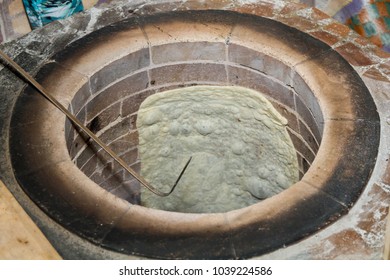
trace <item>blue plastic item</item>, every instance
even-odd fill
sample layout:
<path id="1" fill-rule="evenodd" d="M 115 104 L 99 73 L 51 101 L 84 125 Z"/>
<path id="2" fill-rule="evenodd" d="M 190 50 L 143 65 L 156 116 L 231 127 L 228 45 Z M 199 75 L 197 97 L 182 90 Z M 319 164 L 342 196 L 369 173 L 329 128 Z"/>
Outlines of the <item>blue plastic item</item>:
<path id="1" fill-rule="evenodd" d="M 33 29 L 43 26 L 53 21 L 66 18 L 78 12 L 83 11 L 83 7 L 82 0 L 23 0 L 23 4 L 24 4 L 31 27 Z"/>

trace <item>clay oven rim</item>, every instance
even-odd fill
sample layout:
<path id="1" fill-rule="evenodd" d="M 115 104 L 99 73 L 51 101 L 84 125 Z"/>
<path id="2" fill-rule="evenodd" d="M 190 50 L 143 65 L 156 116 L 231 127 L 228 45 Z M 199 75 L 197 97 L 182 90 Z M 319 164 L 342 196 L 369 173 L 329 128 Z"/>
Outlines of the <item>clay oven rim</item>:
<path id="1" fill-rule="evenodd" d="M 331 222 L 349 209 L 358 198 L 365 186 L 374 167 L 379 140 L 379 117 L 374 103 L 366 86 L 350 65 L 332 49 L 319 42 L 315 45 L 321 50 L 315 56 L 307 57 L 299 63 L 293 63 L 293 68 L 306 82 L 318 99 L 325 120 L 323 136 L 317 156 L 302 180 L 281 193 L 258 204 L 226 213 L 208 214 L 186 214 L 150 209 L 128 203 L 101 188 L 84 175 L 71 161 L 64 136 L 65 117 L 43 98 L 28 88 L 19 98 L 15 106 L 11 124 L 10 143 L 11 156 L 15 174 L 20 184 L 32 199 L 48 214 L 66 227 L 93 242 L 115 250 L 156 257 L 177 257 L 181 258 L 204 257 L 209 254 L 215 257 L 232 257 L 231 252 L 220 251 L 221 242 L 241 246 L 242 250 L 234 253 L 244 257 L 263 253 L 298 240 Z M 89 80 L 86 75 L 75 75 L 74 71 L 55 63 L 49 66 L 51 72 L 43 82 L 46 87 L 69 105 L 75 92 Z M 206 246 L 211 246 L 209 252 L 202 252 L 202 246 L 194 253 L 187 252 L 193 242 L 192 238 L 202 240 Z M 172 242 L 172 237 L 177 241 L 176 252 L 160 249 Z M 130 50 L 119 43 L 109 45 L 125 53 Z M 50 77 L 61 77 L 55 84 L 48 82 Z M 253 247 L 257 239 L 269 244 Z M 287 55 L 277 58 L 290 65 Z M 238 38 L 237 44 L 245 43 L 245 38 Z M 235 17 L 235 13 L 226 12 L 228 17 Z M 303 33 L 285 26 L 291 32 Z M 97 48 L 106 48 L 104 41 Z M 295 53 L 301 52 L 295 48 Z"/>

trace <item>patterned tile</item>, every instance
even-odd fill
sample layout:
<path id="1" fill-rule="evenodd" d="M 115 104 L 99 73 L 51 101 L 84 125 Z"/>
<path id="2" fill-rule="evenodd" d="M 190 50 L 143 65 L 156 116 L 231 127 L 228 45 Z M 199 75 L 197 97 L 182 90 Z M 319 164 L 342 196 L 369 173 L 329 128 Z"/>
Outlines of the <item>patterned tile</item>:
<path id="1" fill-rule="evenodd" d="M 372 41 L 372 42 L 386 51 L 390 51 L 390 0 L 354 0 L 342 8 L 334 17 L 344 23 L 361 35 Z"/>

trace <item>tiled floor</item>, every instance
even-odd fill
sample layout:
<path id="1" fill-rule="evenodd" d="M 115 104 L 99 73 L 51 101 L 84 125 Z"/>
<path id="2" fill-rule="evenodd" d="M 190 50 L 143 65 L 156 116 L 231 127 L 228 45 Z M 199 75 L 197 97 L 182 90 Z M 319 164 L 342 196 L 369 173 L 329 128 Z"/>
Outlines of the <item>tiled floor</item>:
<path id="1" fill-rule="evenodd" d="M 382 48 L 386 51 L 390 51 L 390 0 L 285 0 L 293 2 L 300 3 L 317 8 L 347 25 L 361 35 L 367 37 L 375 44 Z M 30 25 L 25 12 L 22 0 L 4 0 L 0 2 L 0 43 L 15 39 L 31 31 Z M 83 0 L 84 9 L 86 10 L 94 6 L 104 3 L 111 2 L 111 0 Z"/>
<path id="2" fill-rule="evenodd" d="M 31 31 L 31 29 L 23 5 L 22 0 L 4 0 L 0 2 L 0 43 L 12 40 L 17 38 Z M 332 11 L 339 8 L 341 2 L 351 1 L 349 0 L 342 0 L 344 1 L 336 0 L 289 0 L 295 2 L 300 2 L 305 4 L 309 6 L 313 6 L 323 10 L 323 11 L 332 13 Z M 96 5 L 100 5 L 100 4 L 109 2 L 112 0 L 83 0 L 84 9 L 88 9 Z"/>

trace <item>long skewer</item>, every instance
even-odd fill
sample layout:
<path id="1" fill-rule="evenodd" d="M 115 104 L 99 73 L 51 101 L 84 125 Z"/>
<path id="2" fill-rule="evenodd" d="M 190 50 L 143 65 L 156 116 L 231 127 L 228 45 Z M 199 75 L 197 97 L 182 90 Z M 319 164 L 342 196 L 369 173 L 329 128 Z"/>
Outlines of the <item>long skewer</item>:
<path id="1" fill-rule="evenodd" d="M 71 122 L 84 132 L 91 138 L 105 151 L 128 172 L 147 189 L 158 196 L 165 197 L 171 194 L 174 190 L 179 182 L 181 178 L 188 166 L 192 158 L 190 157 L 181 172 L 175 183 L 169 192 L 163 192 L 155 188 L 148 183 L 142 176 L 137 173 L 131 168 L 110 148 L 105 144 L 91 131 L 84 125 L 55 98 L 43 88 L 43 86 L 39 83 L 21 67 L 6 54 L 0 50 L 0 55 L 11 68 L 17 73 L 27 82 L 35 88 L 57 108 L 64 114 L 66 115 Z"/>

